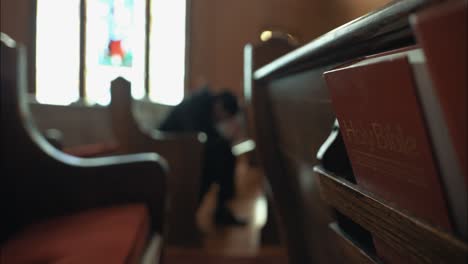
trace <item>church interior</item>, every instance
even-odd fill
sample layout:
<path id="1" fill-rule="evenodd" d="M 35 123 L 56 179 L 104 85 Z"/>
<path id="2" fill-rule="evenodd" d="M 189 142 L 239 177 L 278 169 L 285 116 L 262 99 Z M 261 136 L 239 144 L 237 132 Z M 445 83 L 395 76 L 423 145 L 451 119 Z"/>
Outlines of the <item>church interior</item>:
<path id="1" fill-rule="evenodd" d="M 196 263 L 282 264 L 345 263 L 467 263 L 468 259 L 468 137 L 467 0 L 60 0 L 1 0 L 0 55 L 2 169 L 0 185 L 1 201 L 0 264 L 157 263 L 171 264 Z"/>

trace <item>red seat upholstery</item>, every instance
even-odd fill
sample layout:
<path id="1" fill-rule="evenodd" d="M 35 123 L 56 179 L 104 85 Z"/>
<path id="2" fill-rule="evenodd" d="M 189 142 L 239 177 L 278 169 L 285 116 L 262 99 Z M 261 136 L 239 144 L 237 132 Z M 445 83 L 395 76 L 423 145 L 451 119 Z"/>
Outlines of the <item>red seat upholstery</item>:
<path id="1" fill-rule="evenodd" d="M 63 153 L 64 152 L 71 155 L 79 157 L 93 157 L 106 156 L 118 154 L 119 147 L 117 143 L 111 142 L 105 142 L 101 143 L 97 143 L 78 146 L 63 149 Z"/>
<path id="2" fill-rule="evenodd" d="M 149 230 L 149 215 L 145 206 L 137 204 L 109 208 L 88 210 L 77 214 L 56 218 L 32 225 L 8 241 L 1 249 L 0 263 L 5 264 L 42 263 L 61 263 L 66 264 L 85 263 L 89 264 L 98 263 L 106 263 L 110 264 L 119 263 L 138 263 L 143 253 Z"/>

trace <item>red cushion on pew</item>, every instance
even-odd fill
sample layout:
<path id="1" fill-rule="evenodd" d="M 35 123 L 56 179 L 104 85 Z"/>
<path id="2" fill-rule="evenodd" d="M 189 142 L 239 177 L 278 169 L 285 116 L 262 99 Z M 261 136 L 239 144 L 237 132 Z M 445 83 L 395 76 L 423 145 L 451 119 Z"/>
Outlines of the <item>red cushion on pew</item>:
<path id="1" fill-rule="evenodd" d="M 106 156 L 114 154 L 118 154 L 118 144 L 111 142 L 107 142 L 103 143 L 98 143 L 82 145 L 63 149 L 63 153 L 64 152 L 71 155 L 81 157 L 91 157 Z"/>
<path id="2" fill-rule="evenodd" d="M 32 225 L 7 242 L 1 249 L 0 260 L 1 264 L 47 263 L 86 263 L 90 264 L 97 263 L 137 263 L 142 254 L 148 238 L 149 226 L 149 216 L 145 205 L 127 205 L 118 207 L 95 209 L 68 216 L 60 217 Z"/>

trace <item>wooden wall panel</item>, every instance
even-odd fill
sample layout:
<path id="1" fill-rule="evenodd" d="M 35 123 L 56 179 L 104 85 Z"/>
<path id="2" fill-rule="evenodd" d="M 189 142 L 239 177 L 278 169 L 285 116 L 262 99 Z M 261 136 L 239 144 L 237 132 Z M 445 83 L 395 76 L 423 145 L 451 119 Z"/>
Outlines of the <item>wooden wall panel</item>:
<path id="1" fill-rule="evenodd" d="M 389 0 L 363 0 L 357 1 L 339 0 L 237 0 L 192 0 L 191 36 L 189 90 L 195 89 L 208 82 L 215 90 L 227 87 L 240 96 L 242 95 L 242 86 L 243 48 L 245 44 L 259 41 L 259 34 L 263 29 L 272 28 L 283 30 L 297 36 L 301 43 L 305 43 L 338 26 L 389 2 Z"/>

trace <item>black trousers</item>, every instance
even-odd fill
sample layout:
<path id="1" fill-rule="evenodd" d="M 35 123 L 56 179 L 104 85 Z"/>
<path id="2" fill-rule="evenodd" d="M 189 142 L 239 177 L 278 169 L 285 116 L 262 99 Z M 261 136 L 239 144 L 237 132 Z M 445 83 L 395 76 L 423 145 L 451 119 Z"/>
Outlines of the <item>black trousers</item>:
<path id="1" fill-rule="evenodd" d="M 218 200 L 218 208 L 224 206 L 226 202 L 234 197 L 235 191 L 235 184 L 234 180 L 236 159 L 231 150 L 231 144 L 223 138 L 216 137 L 214 138 L 208 139 L 205 145 L 204 161 L 200 195 L 200 201 L 208 191 L 210 187 L 213 183 L 217 183 L 219 185 Z"/>

